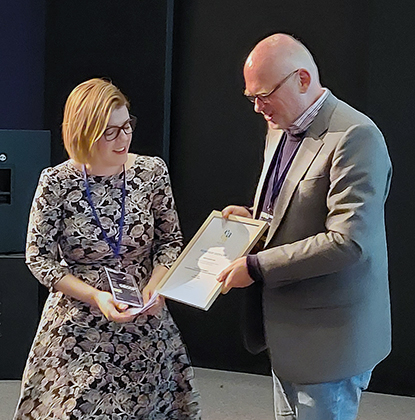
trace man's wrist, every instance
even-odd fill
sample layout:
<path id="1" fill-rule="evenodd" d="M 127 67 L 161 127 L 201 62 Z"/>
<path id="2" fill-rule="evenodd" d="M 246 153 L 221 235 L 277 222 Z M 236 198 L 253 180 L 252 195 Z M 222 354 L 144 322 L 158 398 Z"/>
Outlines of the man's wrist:
<path id="1" fill-rule="evenodd" d="M 249 276 L 251 277 L 254 282 L 263 282 L 263 276 L 260 267 L 257 255 L 251 255 L 251 254 L 247 256 L 246 261 L 247 268 Z"/>

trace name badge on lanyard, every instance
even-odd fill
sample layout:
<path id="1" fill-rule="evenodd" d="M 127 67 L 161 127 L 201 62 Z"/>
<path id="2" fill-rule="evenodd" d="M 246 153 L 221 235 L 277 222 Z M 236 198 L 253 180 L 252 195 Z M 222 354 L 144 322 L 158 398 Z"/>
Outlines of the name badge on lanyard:
<path id="1" fill-rule="evenodd" d="M 273 217 L 273 215 L 263 211 L 260 214 L 259 220 L 266 221 L 269 225 L 272 221 Z"/>

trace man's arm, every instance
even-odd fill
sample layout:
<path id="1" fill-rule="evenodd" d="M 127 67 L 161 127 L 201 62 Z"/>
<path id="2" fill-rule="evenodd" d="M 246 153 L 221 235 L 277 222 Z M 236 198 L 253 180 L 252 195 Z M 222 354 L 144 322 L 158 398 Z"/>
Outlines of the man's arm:
<path id="1" fill-rule="evenodd" d="M 375 126 L 367 125 L 353 126 L 338 143 L 331 159 L 330 184 L 326 200 L 327 214 L 325 224 L 326 230 L 298 241 L 278 246 L 260 252 L 256 255 L 266 287 L 277 287 L 294 282 L 339 271 L 358 262 L 359 260 L 367 258 L 367 249 L 374 236 L 385 227 L 377 225 L 383 218 L 384 203 L 389 189 L 391 170 L 390 162 L 382 135 Z M 224 281 L 227 288 L 236 287 L 243 282 L 240 275 L 246 262 L 239 259 L 234 262 L 233 270 L 218 279 Z"/>

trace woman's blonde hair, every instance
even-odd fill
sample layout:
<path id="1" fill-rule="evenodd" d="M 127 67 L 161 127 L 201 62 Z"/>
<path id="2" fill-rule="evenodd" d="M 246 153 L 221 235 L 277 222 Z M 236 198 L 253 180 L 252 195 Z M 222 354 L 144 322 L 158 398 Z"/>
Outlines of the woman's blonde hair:
<path id="1" fill-rule="evenodd" d="M 107 126 L 110 115 L 113 110 L 126 105 L 129 109 L 129 102 L 119 89 L 110 82 L 99 78 L 95 78 L 84 82 L 75 87 L 68 97 L 65 105 L 63 122 L 62 127 L 62 135 L 66 151 L 72 159 L 82 164 L 87 164 L 91 154 L 93 145 L 103 134 Z"/>

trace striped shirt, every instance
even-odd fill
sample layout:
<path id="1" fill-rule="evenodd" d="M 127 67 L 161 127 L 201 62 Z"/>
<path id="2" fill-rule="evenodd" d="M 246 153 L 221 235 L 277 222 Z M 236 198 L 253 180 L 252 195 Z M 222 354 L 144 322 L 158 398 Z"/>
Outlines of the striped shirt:
<path id="1" fill-rule="evenodd" d="M 290 134 L 294 135 L 302 133 L 306 131 L 312 123 L 321 108 L 329 93 L 328 89 L 324 89 L 324 93 L 302 114 L 296 119 L 286 131 Z"/>
<path id="2" fill-rule="evenodd" d="M 300 115 L 288 129 L 284 130 L 280 144 L 277 149 L 269 168 L 269 175 L 267 178 L 267 185 L 263 185 L 266 190 L 260 219 L 270 222 L 273 216 L 273 209 L 275 200 L 278 195 L 292 162 L 298 150 L 305 133 L 314 120 L 328 95 L 328 90 L 324 88 L 324 93 L 308 108 Z"/>

